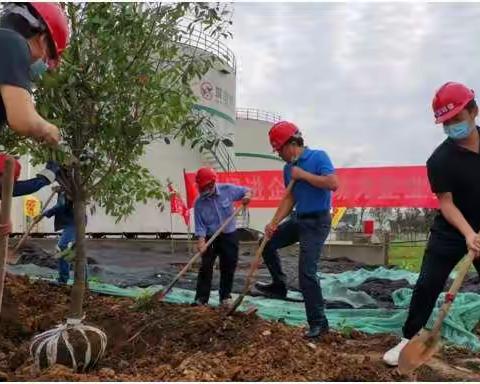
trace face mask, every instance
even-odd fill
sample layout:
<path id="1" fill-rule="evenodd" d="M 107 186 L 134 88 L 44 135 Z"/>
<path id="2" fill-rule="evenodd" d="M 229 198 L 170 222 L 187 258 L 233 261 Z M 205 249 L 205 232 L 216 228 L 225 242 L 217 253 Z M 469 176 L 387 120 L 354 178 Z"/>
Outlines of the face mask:
<path id="1" fill-rule="evenodd" d="M 33 81 L 41 78 L 45 73 L 48 69 L 48 64 L 42 59 L 37 59 L 30 67 L 30 75 Z"/>
<path id="2" fill-rule="evenodd" d="M 459 123 L 450 125 L 448 126 L 444 126 L 444 131 L 451 139 L 455 140 L 459 140 L 467 138 L 473 129 L 473 127 L 466 121 L 464 121 Z"/>
<path id="3" fill-rule="evenodd" d="M 202 192 L 201 191 L 201 196 L 206 197 L 212 196 L 215 192 L 215 188 L 210 188 L 212 189 L 208 189 Z"/>

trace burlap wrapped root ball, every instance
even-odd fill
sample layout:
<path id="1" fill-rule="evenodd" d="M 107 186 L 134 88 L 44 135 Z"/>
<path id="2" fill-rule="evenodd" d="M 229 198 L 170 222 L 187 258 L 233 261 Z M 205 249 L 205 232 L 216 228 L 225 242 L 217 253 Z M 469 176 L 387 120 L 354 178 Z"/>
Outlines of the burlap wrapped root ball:
<path id="1" fill-rule="evenodd" d="M 107 343 L 107 336 L 103 331 L 93 326 L 82 324 L 82 320 L 76 319 L 67 319 L 67 323 L 59 325 L 55 328 L 42 333 L 34 337 L 30 346 L 30 353 L 38 369 L 44 369 L 55 364 L 62 364 L 72 369 L 76 372 L 83 372 L 92 368 L 97 364 L 102 357 L 105 351 Z"/>

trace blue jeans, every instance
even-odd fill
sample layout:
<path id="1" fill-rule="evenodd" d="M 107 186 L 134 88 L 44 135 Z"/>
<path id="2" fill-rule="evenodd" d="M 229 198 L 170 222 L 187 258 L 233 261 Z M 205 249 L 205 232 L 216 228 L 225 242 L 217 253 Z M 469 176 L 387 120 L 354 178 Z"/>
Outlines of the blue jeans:
<path id="1" fill-rule="evenodd" d="M 331 224 L 331 218 L 328 212 L 314 218 L 298 218 L 294 217 L 281 224 L 270 240 L 266 244 L 263 254 L 264 261 L 272 277 L 273 283 L 277 285 L 286 287 L 287 281 L 286 275 L 283 273 L 279 256 L 277 250 L 299 242 L 300 242 L 300 250 L 298 271 L 299 281 L 299 287 L 304 297 L 307 320 L 310 326 L 317 326 L 328 327 L 328 321 L 324 312 L 324 300 L 322 294 L 319 278 L 317 274 L 318 266 L 318 261 L 325 241 L 329 233 Z"/>
<path id="2" fill-rule="evenodd" d="M 69 226 L 66 226 L 63 230 L 57 245 L 60 250 L 63 251 L 67 248 L 69 243 L 75 243 L 75 228 L 74 224 Z M 70 270 L 71 266 L 69 262 L 67 262 L 64 258 L 60 258 L 58 264 L 58 270 L 59 274 L 58 281 L 62 283 L 67 283 L 70 276 Z"/>

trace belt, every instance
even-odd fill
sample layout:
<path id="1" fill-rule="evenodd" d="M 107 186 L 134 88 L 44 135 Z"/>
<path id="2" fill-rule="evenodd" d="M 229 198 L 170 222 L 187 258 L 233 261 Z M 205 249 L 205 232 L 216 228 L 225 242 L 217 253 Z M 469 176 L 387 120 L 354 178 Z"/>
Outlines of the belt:
<path id="1" fill-rule="evenodd" d="M 330 214 L 330 211 L 328 210 L 325 210 L 321 211 L 305 213 L 297 213 L 297 218 L 302 219 L 316 219 Z"/>

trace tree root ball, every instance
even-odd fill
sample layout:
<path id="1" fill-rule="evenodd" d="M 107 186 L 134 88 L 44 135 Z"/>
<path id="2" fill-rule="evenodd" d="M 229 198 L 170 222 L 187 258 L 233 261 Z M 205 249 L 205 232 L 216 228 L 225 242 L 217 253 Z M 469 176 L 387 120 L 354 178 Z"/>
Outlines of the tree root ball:
<path id="1" fill-rule="evenodd" d="M 73 319 L 68 319 L 66 324 L 62 324 L 53 329 L 47 331 L 35 336 L 32 341 L 30 348 L 30 353 L 38 369 L 44 369 L 56 364 L 60 364 L 70 368 L 77 372 L 84 372 L 94 367 L 102 357 L 105 351 L 107 343 L 107 338 L 105 333 L 101 330 L 93 326 L 82 324 L 81 320 Z"/>

